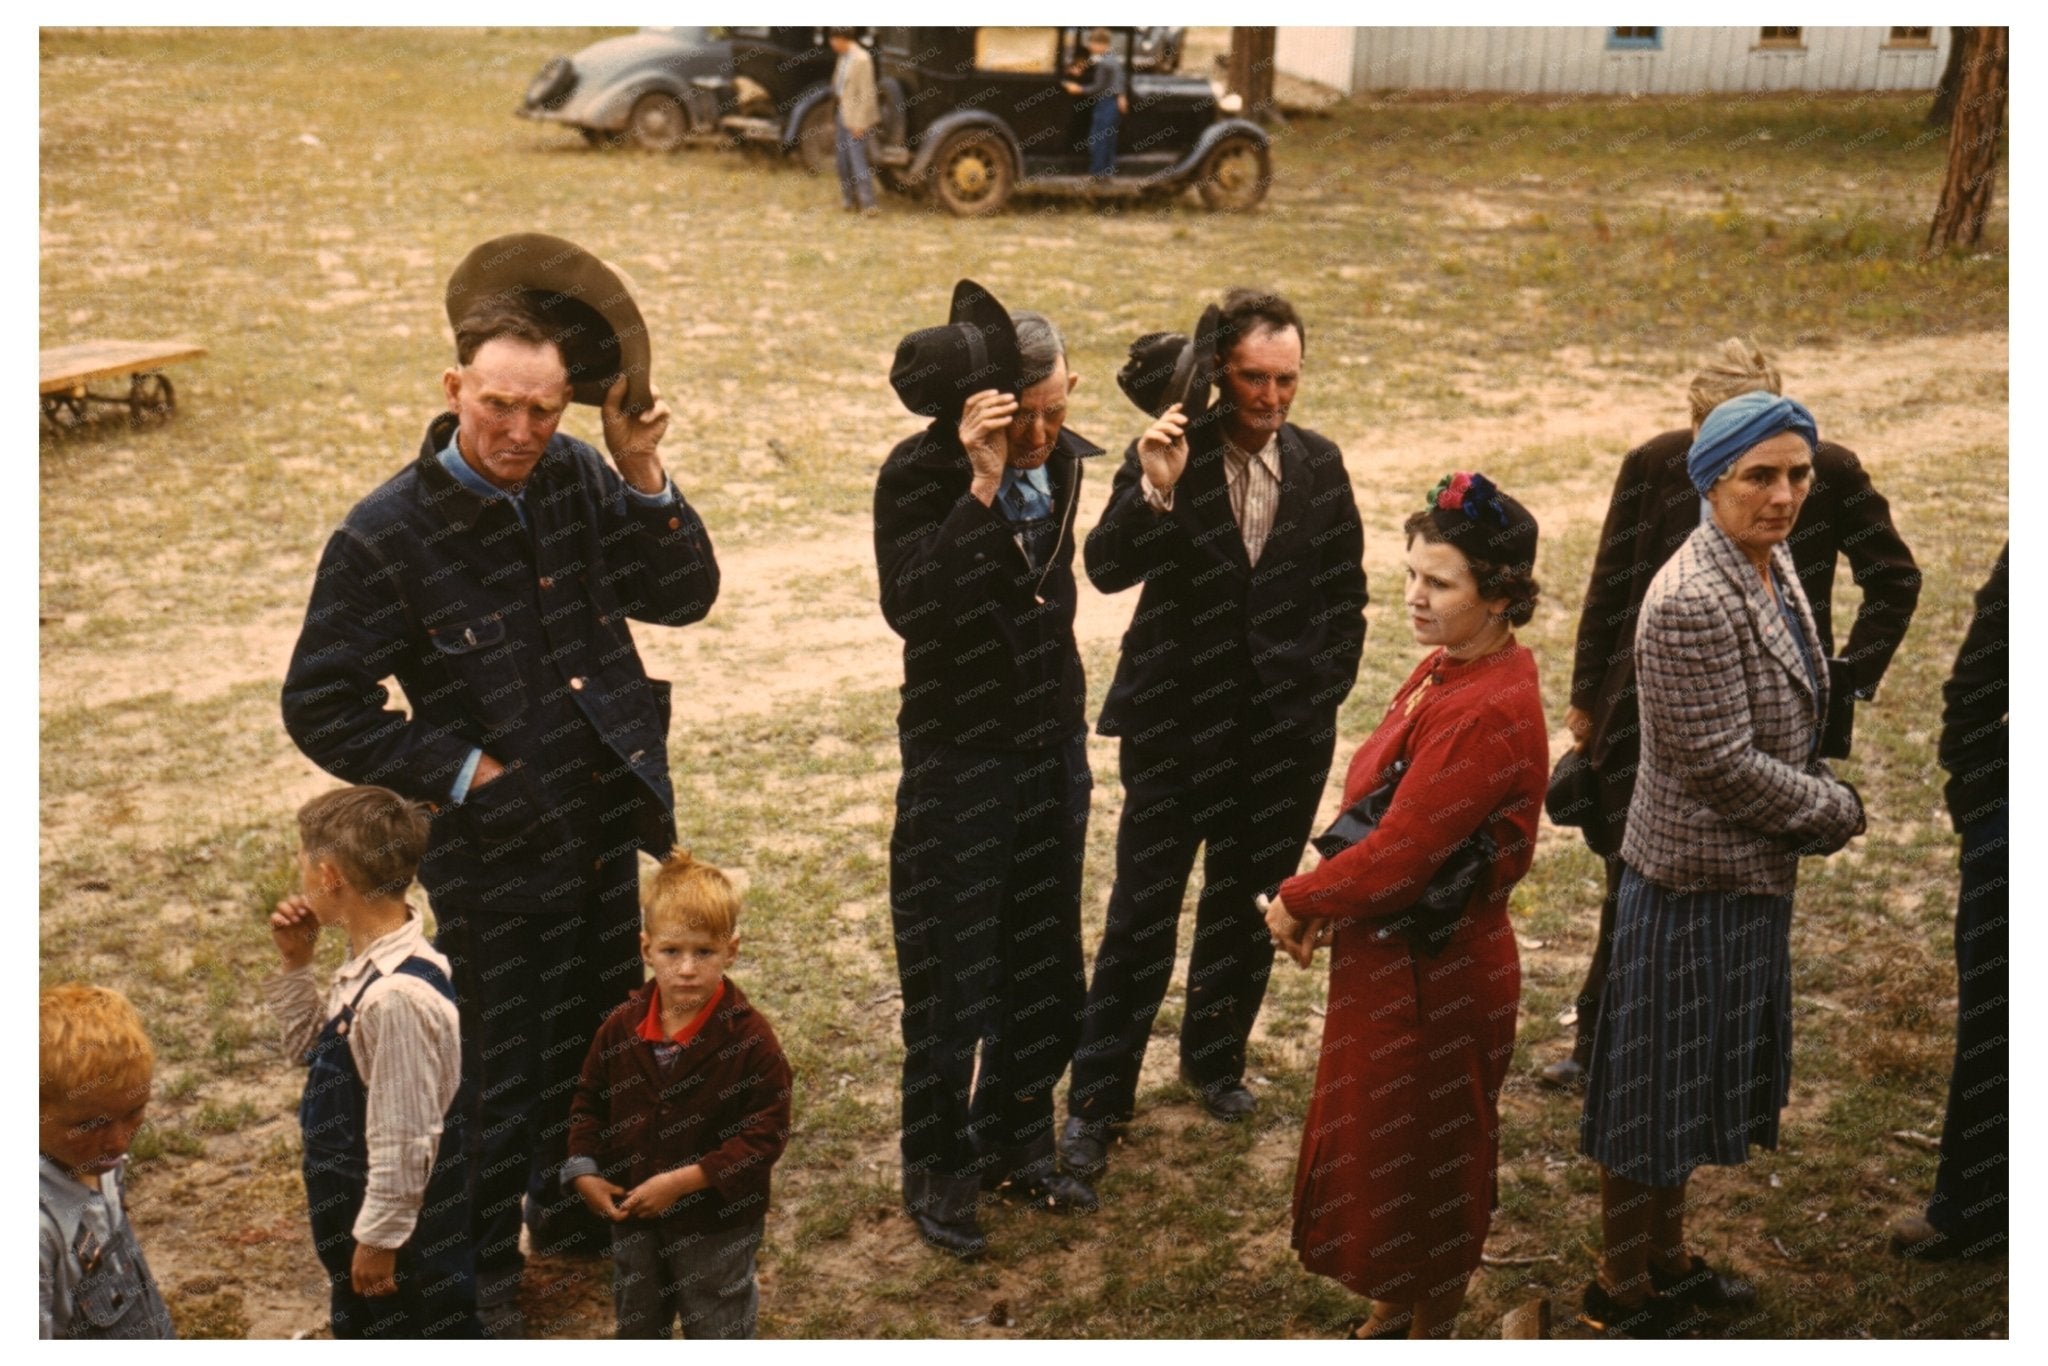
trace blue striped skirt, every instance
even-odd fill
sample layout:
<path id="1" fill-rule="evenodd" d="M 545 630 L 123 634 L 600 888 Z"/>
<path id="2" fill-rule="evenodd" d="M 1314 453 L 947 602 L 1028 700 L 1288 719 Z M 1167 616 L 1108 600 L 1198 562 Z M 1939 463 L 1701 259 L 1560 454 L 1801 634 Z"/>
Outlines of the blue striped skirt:
<path id="1" fill-rule="evenodd" d="M 1608 974 L 1603 988 L 1581 1121 L 1580 1150 L 1617 1176 L 1651 1186 L 1680 1186 L 1698 1165 L 1740 1165 L 1752 1144 L 1775 1149 L 1780 1111 L 1789 1097 L 1792 1026 L 1789 930 L 1793 898 L 1711 891 L 1683 895 L 1664 890 L 1625 866 L 1620 887 Z"/>

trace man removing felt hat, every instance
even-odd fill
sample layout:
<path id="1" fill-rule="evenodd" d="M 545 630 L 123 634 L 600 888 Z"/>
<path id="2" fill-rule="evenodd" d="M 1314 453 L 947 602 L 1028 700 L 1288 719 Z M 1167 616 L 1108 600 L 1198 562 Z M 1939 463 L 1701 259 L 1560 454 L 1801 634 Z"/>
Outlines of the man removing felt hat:
<path id="1" fill-rule="evenodd" d="M 625 619 L 678 627 L 704 618 L 718 594 L 718 570 L 704 525 L 671 482 L 659 450 L 671 413 L 651 381 L 649 334 L 624 276 L 578 245 L 527 232 L 486 241 L 461 261 L 445 291 L 455 359 L 439 378 L 447 410 L 431 420 L 417 457 L 349 511 L 327 544 L 282 694 L 285 726 L 308 757 L 346 782 L 384 785 L 436 809 L 420 879 L 434 900 L 438 949 L 452 961 L 469 1075 L 479 1311 L 495 1336 L 516 1335 L 522 1217 L 539 1252 L 604 1247 L 597 1223 L 549 1179 L 561 1163 L 569 1093 L 587 1040 L 608 1011 L 639 984 L 636 850 L 664 856 L 675 844 L 674 799 L 667 766 L 668 682 L 648 678 Z M 600 405 L 607 456 L 556 429 L 571 401 Z M 390 707 L 383 679 L 397 677 L 409 708 Z"/>
<path id="2" fill-rule="evenodd" d="M 901 401 L 929 425 L 895 445 L 880 471 L 875 498 L 875 545 L 883 615 L 905 644 L 899 736 L 903 764 L 890 857 L 891 910 L 903 997 L 903 1191 L 905 1207 L 928 1244 L 965 1258 L 987 1251 L 977 1212 L 984 1187 L 1044 1210 L 1092 1211 L 1093 1190 L 1057 1168 L 1052 1093 L 1075 1044 L 1084 989 L 1079 893 L 1091 783 L 1086 753 L 1085 686 L 1075 639 L 1074 524 L 1084 459 L 1101 452 L 1064 425 L 1074 386 L 1058 330 L 1038 313 L 1009 313 L 985 288 L 965 279 L 955 286 L 947 323 L 910 332 L 899 345 L 889 377 Z"/>

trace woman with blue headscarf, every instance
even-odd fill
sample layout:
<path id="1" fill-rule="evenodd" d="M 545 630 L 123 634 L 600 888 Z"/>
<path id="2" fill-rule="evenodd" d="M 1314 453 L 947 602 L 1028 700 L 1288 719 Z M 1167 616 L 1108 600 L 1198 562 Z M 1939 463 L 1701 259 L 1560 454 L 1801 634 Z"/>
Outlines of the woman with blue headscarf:
<path id="1" fill-rule="evenodd" d="M 1601 1164 L 1604 1250 L 1597 1278 L 1584 1291 L 1585 1320 L 1603 1331 L 1633 1337 L 1680 1336 L 1694 1315 L 1753 1303 L 1755 1289 L 1690 1253 L 1684 1237 L 1685 1182 L 1698 1165 L 1740 1165 L 1752 1144 L 1775 1149 L 1780 1111 L 1789 1098 L 1791 1008 L 1789 926 L 1799 856 L 1836 851 L 1865 827 L 1861 799 L 1817 757 L 1829 686 L 1822 646 L 1785 542 L 1810 486 L 1817 426 L 1796 400 L 1756 391 L 1723 402 L 1705 418 L 1688 455 L 1687 470 L 1702 499 L 1702 524 L 1653 580 L 1639 617 L 1635 649 L 1642 755 L 1621 852 L 1624 867 L 1608 978 L 1596 1023 L 1580 1150 Z"/>

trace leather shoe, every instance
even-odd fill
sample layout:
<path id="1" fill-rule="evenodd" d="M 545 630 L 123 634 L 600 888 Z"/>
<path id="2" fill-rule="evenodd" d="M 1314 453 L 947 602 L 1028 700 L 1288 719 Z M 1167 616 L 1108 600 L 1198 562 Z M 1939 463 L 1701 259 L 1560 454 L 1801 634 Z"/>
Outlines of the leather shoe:
<path id="1" fill-rule="evenodd" d="M 1059 1159 L 1069 1172 L 1085 1181 L 1098 1177 L 1106 1170 L 1109 1133 L 1106 1127 L 1098 1129 L 1080 1118 L 1070 1117 L 1066 1122 L 1057 1145 Z"/>
<path id="2" fill-rule="evenodd" d="M 1717 1272 L 1701 1257 L 1693 1254 L 1685 1271 L 1670 1276 L 1650 1268 L 1650 1279 L 1655 1292 L 1678 1306 L 1691 1310 L 1712 1311 L 1753 1307 L 1758 1299 L 1755 1286 L 1741 1278 Z"/>
<path id="3" fill-rule="evenodd" d="M 980 1198 L 980 1182 L 973 1176 L 936 1175 L 926 1172 L 906 1172 L 904 1178 L 904 1207 L 926 1244 L 964 1260 L 980 1258 L 989 1248 L 976 1216 Z"/>
<path id="4" fill-rule="evenodd" d="M 1100 1201 L 1092 1187 L 1076 1175 L 1055 1171 L 1046 1174 L 1015 1175 L 1001 1185 L 998 1192 L 1003 1198 L 1053 1213 L 1093 1213 L 1100 1209 Z"/>
<path id="5" fill-rule="evenodd" d="M 1673 1301 L 1654 1293 L 1635 1305 L 1627 1305 L 1613 1298 L 1596 1279 L 1587 1285 L 1582 1297 L 1583 1309 L 1580 1320 L 1593 1330 L 1606 1336 L 1639 1339 L 1666 1339 L 1686 1336 L 1679 1327 L 1677 1307 Z"/>
<path id="6" fill-rule="evenodd" d="M 963 1260 L 975 1260 L 986 1254 L 989 1245 L 976 1220 L 972 1215 L 950 1220 L 943 1220 L 928 1212 L 908 1211 L 922 1239 L 933 1248 L 953 1255 Z"/>
<path id="7" fill-rule="evenodd" d="M 1179 1076 L 1181 1081 L 1196 1092 L 1209 1115 L 1217 1120 L 1232 1123 L 1242 1121 L 1254 1113 L 1257 1107 L 1256 1099 L 1239 1078 L 1205 1085 L 1197 1081 L 1184 1068 Z"/>
<path id="8" fill-rule="evenodd" d="M 1551 1089 L 1566 1091 L 1583 1091 L 1586 1083 L 1586 1070 L 1576 1057 L 1568 1056 L 1545 1065 L 1538 1070 L 1537 1077 L 1540 1084 Z"/>

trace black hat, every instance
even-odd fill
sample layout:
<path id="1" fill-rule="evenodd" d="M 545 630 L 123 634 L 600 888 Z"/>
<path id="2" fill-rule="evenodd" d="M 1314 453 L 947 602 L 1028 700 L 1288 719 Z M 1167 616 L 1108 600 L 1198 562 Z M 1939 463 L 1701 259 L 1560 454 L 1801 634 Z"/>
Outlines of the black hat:
<path id="1" fill-rule="evenodd" d="M 600 407 L 615 377 L 624 374 L 628 382 L 625 405 L 628 412 L 646 411 L 653 403 L 649 385 L 650 351 L 646 327 L 624 274 L 573 242 L 541 233 L 519 233 L 494 238 L 473 249 L 456 268 L 447 285 L 445 304 L 450 324 L 457 327 L 476 306 L 498 300 L 520 304 L 552 334 L 570 375 L 573 401 Z"/>
<path id="2" fill-rule="evenodd" d="M 1481 473 L 1461 471 L 1446 475 L 1430 493 L 1427 506 L 1432 522 L 1446 542 L 1456 547 L 1468 560 L 1532 572 L 1537 549 L 1538 523 L 1526 508 Z"/>
<path id="3" fill-rule="evenodd" d="M 1545 811 L 1553 823 L 1562 828 L 1591 828 L 1600 818 L 1597 796 L 1597 777 L 1583 748 L 1574 747 L 1567 750 L 1555 766 L 1546 790 Z"/>
<path id="4" fill-rule="evenodd" d="M 1021 364 L 1014 324 L 1008 312 L 993 295 L 973 281 L 961 279 L 953 290 L 948 324 L 916 330 L 900 340 L 890 374 L 890 383 L 907 409 L 920 416 L 957 420 L 969 395 L 989 389 L 1015 394 L 1019 387 Z"/>
<path id="5" fill-rule="evenodd" d="M 1192 341 L 1183 333 L 1149 333 L 1131 343 L 1128 360 L 1117 375 L 1117 383 L 1129 399 L 1143 411 L 1156 418 L 1176 402 L 1182 404 L 1184 416 L 1191 421 L 1206 412 L 1215 363 L 1217 335 L 1221 319 L 1221 309 L 1212 303 L 1203 311 Z"/>

